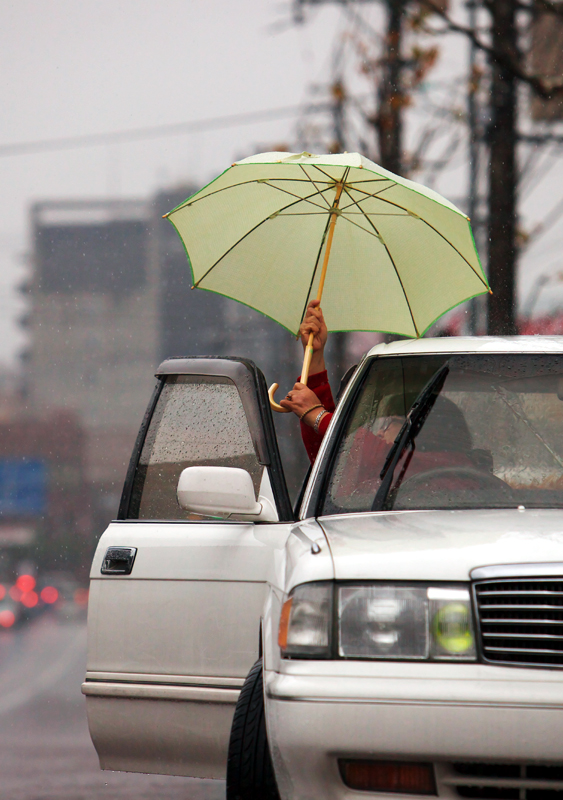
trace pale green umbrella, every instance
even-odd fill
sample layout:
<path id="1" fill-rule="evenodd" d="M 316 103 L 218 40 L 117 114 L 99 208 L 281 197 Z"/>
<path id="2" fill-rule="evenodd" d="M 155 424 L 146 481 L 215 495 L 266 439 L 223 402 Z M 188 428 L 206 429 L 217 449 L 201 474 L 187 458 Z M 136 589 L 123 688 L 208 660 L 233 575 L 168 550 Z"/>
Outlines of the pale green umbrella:
<path id="1" fill-rule="evenodd" d="M 238 162 L 166 215 L 184 243 L 193 274 L 193 287 L 219 293 L 258 310 L 296 335 L 310 299 L 322 296 L 323 311 L 329 331 L 379 331 L 419 338 L 442 314 L 472 297 L 490 292 L 475 246 L 468 217 L 438 193 L 387 171 L 357 153 L 318 155 L 277 152 L 256 155 Z M 311 351 L 309 347 L 304 366 L 305 383 Z"/>

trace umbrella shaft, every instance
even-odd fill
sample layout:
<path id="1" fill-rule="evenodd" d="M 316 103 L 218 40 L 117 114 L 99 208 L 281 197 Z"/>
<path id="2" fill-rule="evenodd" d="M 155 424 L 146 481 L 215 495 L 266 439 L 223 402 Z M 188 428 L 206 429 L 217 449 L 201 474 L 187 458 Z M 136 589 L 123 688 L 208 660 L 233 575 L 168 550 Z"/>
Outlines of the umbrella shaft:
<path id="1" fill-rule="evenodd" d="M 329 259 L 337 216 L 337 211 L 341 194 L 343 189 L 343 185 L 340 181 L 337 185 L 336 193 L 331 211 L 330 223 L 326 247 L 317 296 L 319 303 L 322 297 Z"/>
<path id="2" fill-rule="evenodd" d="M 336 193 L 332 207 L 327 242 L 318 290 L 317 299 L 320 303 L 322 297 L 334 232 L 337 215 L 336 211 L 338 206 L 343 187 L 342 181 L 337 184 Z M 307 346 L 305 350 L 303 364 L 301 375 L 301 383 L 307 385 L 311 360 L 314 352 L 313 347 L 314 334 L 310 332 Z"/>

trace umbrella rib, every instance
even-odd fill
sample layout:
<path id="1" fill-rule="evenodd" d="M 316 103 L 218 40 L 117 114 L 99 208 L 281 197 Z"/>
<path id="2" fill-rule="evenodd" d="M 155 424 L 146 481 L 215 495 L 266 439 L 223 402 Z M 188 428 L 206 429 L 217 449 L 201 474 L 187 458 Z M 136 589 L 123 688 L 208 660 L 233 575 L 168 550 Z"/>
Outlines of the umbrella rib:
<path id="1" fill-rule="evenodd" d="M 353 191 L 360 192 L 366 196 L 358 200 L 356 200 L 348 191 L 347 193 L 351 200 L 350 205 L 346 207 L 348 208 L 354 203 L 358 208 L 362 210 L 362 213 L 370 213 L 368 212 L 364 212 L 361 208 L 360 204 L 371 199 L 377 199 L 389 203 L 395 207 L 400 209 L 405 212 L 405 216 L 409 214 L 408 210 L 404 209 L 399 205 L 386 200 L 385 198 L 380 197 L 381 193 L 391 187 L 384 187 L 384 188 L 376 192 L 369 193 L 361 189 L 353 189 Z"/>
<path id="2" fill-rule="evenodd" d="M 397 207 L 407 211 L 407 209 L 403 209 L 403 207 L 397 204 L 380 197 L 381 194 L 394 186 L 398 184 L 393 184 L 390 186 L 386 186 L 376 192 L 368 192 L 365 190 L 357 188 L 354 188 L 354 190 L 363 194 L 367 196 L 358 202 L 363 202 L 368 199 L 376 197 Z"/>
<path id="3" fill-rule="evenodd" d="M 197 282 L 195 282 L 192 288 L 197 288 L 199 285 L 220 262 L 236 247 L 246 238 L 266 222 L 271 219 L 272 215 L 270 215 L 258 223 L 248 231 L 221 255 L 221 256 L 202 276 Z M 306 198 L 299 198 L 299 199 L 278 210 L 275 214 L 278 215 L 283 211 L 301 202 Z"/>
<path id="4" fill-rule="evenodd" d="M 311 180 L 306 180 L 302 178 L 290 178 L 274 177 L 264 179 L 253 179 L 260 182 L 260 180 L 267 181 L 292 182 L 300 182 L 307 183 Z M 332 186 L 334 182 L 333 180 L 328 180 L 325 182 L 328 186 Z M 321 180 L 317 182 L 322 183 Z"/>
<path id="5" fill-rule="evenodd" d="M 263 183 L 271 186 L 271 188 L 278 188 L 269 183 L 269 180 L 285 181 L 290 182 L 299 182 L 308 183 L 303 179 L 276 178 L 270 179 L 264 179 L 254 178 L 246 181 L 242 181 L 222 187 L 201 197 L 197 197 L 194 199 L 189 198 L 182 204 L 174 209 L 170 214 L 192 205 L 202 200 L 206 199 L 224 191 L 255 183 Z M 322 192 L 326 190 L 318 190 Z"/>
<path id="6" fill-rule="evenodd" d="M 366 212 L 363 211 L 354 213 L 364 213 L 371 216 L 407 216 L 408 214 L 393 213 L 373 212 Z M 365 201 L 370 198 L 364 198 L 357 201 L 353 198 L 351 198 L 351 202 L 347 205 L 340 208 L 344 211 L 351 208 L 355 205 L 360 208 L 359 204 Z M 375 193 L 369 197 L 378 197 Z"/>
<path id="7" fill-rule="evenodd" d="M 344 213 L 340 215 L 342 219 L 346 220 L 348 223 L 353 225 L 375 238 L 379 239 L 381 238 L 378 234 L 363 227 L 356 222 L 353 221 Z M 365 216 L 367 215 L 358 214 L 358 216 Z"/>
<path id="8" fill-rule="evenodd" d="M 316 164 L 312 164 L 311 166 L 319 171 L 323 175 L 331 181 L 333 181 L 333 182 L 335 186 L 338 181 L 334 178 L 323 170 L 317 165 Z M 347 167 L 346 170 L 345 174 L 346 176 L 349 172 L 349 167 Z"/>
<path id="9" fill-rule="evenodd" d="M 462 259 L 470 268 L 474 273 L 483 284 L 488 291 L 489 287 L 487 283 L 468 260 L 442 233 L 431 224 L 421 217 L 418 217 L 422 222 L 430 228 L 442 238 Z"/>
<path id="10" fill-rule="evenodd" d="M 351 204 L 342 209 L 342 213 L 348 216 L 352 216 L 354 215 L 358 216 L 377 217 L 391 217 L 404 218 L 408 215 L 402 214 L 398 214 L 378 212 L 365 212 L 353 211 L 348 210 L 353 206 Z"/>
<path id="11" fill-rule="evenodd" d="M 405 298 L 417 337 L 418 339 L 420 335 L 414 316 L 406 291 L 398 269 L 386 243 L 369 217 L 365 213 L 361 207 L 356 203 L 364 215 L 364 216 L 375 232 L 382 245 L 383 245 L 394 269 Z M 345 187 L 344 189 L 353 201 L 354 200 Z"/>
<path id="12" fill-rule="evenodd" d="M 481 275 L 477 271 L 463 254 L 456 248 L 454 244 L 447 239 L 442 233 L 424 218 L 414 214 L 404 207 L 385 198 L 377 197 L 380 201 L 391 205 L 404 211 L 410 216 L 421 221 L 442 238 L 460 257 L 470 268 L 487 289 L 489 289 L 488 285 Z M 364 199 L 356 202 L 356 204 L 362 211 L 365 214 L 359 203 L 369 199 L 376 195 L 367 193 L 360 189 L 355 190 L 367 195 Z M 384 189 L 380 191 L 386 191 Z"/>
<path id="13" fill-rule="evenodd" d="M 306 297 L 304 306 L 301 317 L 301 322 L 302 322 L 306 311 L 320 260 L 321 255 L 329 229 L 332 217 L 332 214 L 329 214 L 323 235 L 321 241 L 310 284 Z M 344 187 L 344 182 L 349 172 L 349 168 L 346 168 L 342 179 L 343 189 Z"/>
<path id="14" fill-rule="evenodd" d="M 252 179 L 250 180 L 228 185 L 208 193 L 201 197 L 197 197 L 193 199 L 189 198 L 183 203 L 174 209 L 172 213 L 181 210 L 186 207 L 194 204 L 202 200 L 227 190 L 254 183 L 266 183 L 273 188 L 279 188 L 270 184 L 268 180 L 259 179 Z M 270 180 L 276 181 L 314 183 L 311 178 L 307 180 L 296 178 L 271 178 Z M 327 188 L 334 186 L 334 180 L 315 165 L 312 165 L 317 169 L 327 178 Z M 318 190 L 319 194 L 327 190 Z M 366 183 L 374 181 L 362 181 Z M 378 179 L 381 180 L 388 180 L 386 179 Z M 308 174 L 303 170 L 306 175 Z M 302 168 L 302 165 L 298 165 Z"/>
<path id="15" fill-rule="evenodd" d="M 304 306 L 301 317 L 301 321 L 302 323 L 308 304 L 310 295 L 318 267 L 321 255 L 326 239 L 330 225 L 331 215 L 329 215 L 327 221 L 323 234 L 317 256 L 309 287 L 307 293 Z"/>
<path id="16" fill-rule="evenodd" d="M 311 195 L 304 197 L 300 196 L 280 187 L 271 184 L 266 180 L 261 182 L 275 189 L 291 196 L 299 199 L 300 201 L 307 202 L 321 209 L 325 214 L 326 212 L 323 206 L 311 202 L 310 198 L 314 197 L 318 194 L 325 199 L 322 193 L 328 189 L 318 190 Z M 328 207 L 330 210 L 330 205 Z"/>
<path id="17" fill-rule="evenodd" d="M 247 181 L 242 181 L 239 183 L 229 185 L 208 193 L 201 197 L 197 197 L 194 199 L 189 198 L 182 204 L 174 209 L 170 214 L 192 205 L 200 201 L 227 190 L 258 182 L 257 179 L 252 179 Z"/>
<path id="18" fill-rule="evenodd" d="M 360 203 L 371 198 L 379 198 L 379 194 L 384 191 L 390 187 L 385 187 L 377 192 L 368 193 L 363 190 L 355 190 L 367 195 L 366 197 L 360 200 L 357 200 L 351 196 L 349 192 L 346 193 L 350 196 L 351 203 L 344 208 L 349 208 L 353 205 L 357 205 L 358 208 L 360 208 L 359 202 Z M 348 189 L 352 184 L 347 184 Z"/>
<path id="19" fill-rule="evenodd" d="M 299 166 L 307 178 L 313 185 L 318 191 L 318 189 L 317 185 L 309 175 L 302 164 L 299 165 Z M 321 195 L 327 204 L 328 208 L 330 208 L 330 204 L 326 198 L 322 195 Z"/>
<path id="20" fill-rule="evenodd" d="M 393 185 L 398 185 L 397 182 L 389 178 L 379 177 L 366 180 L 351 181 L 347 182 L 347 186 L 354 186 L 363 184 L 367 183 L 384 182 L 390 183 Z"/>

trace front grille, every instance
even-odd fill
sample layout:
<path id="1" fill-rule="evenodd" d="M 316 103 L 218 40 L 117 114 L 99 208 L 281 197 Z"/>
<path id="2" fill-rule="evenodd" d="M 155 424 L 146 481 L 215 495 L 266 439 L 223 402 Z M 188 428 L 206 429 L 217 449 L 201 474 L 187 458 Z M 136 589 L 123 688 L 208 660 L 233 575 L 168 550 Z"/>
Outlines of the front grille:
<path id="1" fill-rule="evenodd" d="M 563 765 L 558 765 L 467 763 L 437 764 L 438 784 L 454 791 L 459 797 L 483 800 L 563 800 Z M 441 795 L 449 792 L 440 791 Z"/>
<path id="2" fill-rule="evenodd" d="M 526 579 L 498 579 L 478 582 L 474 585 L 483 656 L 488 661 L 497 663 L 563 667 L 563 579 L 558 578 Z"/>

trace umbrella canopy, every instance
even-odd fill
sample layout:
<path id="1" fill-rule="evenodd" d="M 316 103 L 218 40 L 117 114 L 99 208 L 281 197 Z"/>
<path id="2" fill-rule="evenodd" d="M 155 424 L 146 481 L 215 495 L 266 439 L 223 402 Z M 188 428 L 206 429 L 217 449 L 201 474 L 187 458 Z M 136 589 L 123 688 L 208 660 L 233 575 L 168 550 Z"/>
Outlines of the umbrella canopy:
<path id="1" fill-rule="evenodd" d="M 381 331 L 419 338 L 442 314 L 469 298 L 490 291 L 477 254 L 467 216 L 436 192 L 389 172 L 359 154 L 319 155 L 276 152 L 260 154 L 238 162 L 167 215 L 184 243 L 193 274 L 193 286 L 222 294 L 258 310 L 296 335 L 310 299 L 318 297 L 323 267 L 328 260 L 322 305 L 329 331 Z"/>

